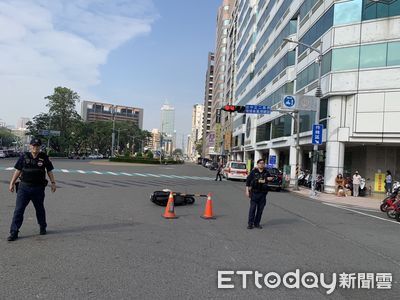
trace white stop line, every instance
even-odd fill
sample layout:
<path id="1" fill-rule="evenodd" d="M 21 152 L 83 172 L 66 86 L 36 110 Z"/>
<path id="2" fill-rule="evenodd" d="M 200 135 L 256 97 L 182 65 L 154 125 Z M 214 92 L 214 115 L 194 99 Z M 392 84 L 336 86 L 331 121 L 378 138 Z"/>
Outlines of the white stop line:
<path id="1" fill-rule="evenodd" d="M 338 205 L 333 204 L 329 203 L 323 202 L 323 204 L 334 207 L 345 210 L 349 211 L 362 215 L 374 218 L 388 222 L 394 223 L 400 225 L 400 222 L 395 221 L 391 220 L 390 220 L 373 215 L 365 213 L 351 209 Z"/>

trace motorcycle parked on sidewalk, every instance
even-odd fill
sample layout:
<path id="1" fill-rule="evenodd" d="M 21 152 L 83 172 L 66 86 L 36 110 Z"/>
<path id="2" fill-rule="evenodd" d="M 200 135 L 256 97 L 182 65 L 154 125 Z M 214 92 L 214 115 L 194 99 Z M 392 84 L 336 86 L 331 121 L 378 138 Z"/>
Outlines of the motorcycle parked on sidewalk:
<path id="1" fill-rule="evenodd" d="M 397 215 L 400 214 L 400 201 L 396 201 L 398 202 L 394 202 L 390 207 L 388 207 L 386 212 L 388 217 L 392 219 L 397 219 Z"/>
<path id="2" fill-rule="evenodd" d="M 387 212 L 388 208 L 390 208 L 393 204 L 395 201 L 400 189 L 400 184 L 399 182 L 395 182 L 393 186 L 393 191 L 390 195 L 383 199 L 381 204 L 380 206 L 380 210 L 383 212 Z"/>

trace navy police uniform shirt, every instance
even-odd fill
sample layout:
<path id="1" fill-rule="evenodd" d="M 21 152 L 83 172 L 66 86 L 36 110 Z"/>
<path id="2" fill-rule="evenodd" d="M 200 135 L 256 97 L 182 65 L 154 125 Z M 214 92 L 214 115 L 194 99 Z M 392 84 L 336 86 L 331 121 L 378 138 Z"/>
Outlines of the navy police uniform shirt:
<path id="1" fill-rule="evenodd" d="M 54 168 L 48 157 L 45 153 L 39 153 L 35 159 L 29 151 L 22 156 L 20 158 L 17 162 L 14 167 L 18 170 L 22 172 L 20 178 L 21 182 L 27 185 L 32 186 L 46 186 L 47 184 L 46 175 L 46 171 L 49 172 L 53 170 Z"/>
<path id="2" fill-rule="evenodd" d="M 14 167 L 16 169 L 20 171 L 23 169 L 26 157 L 25 157 L 27 154 L 30 159 L 35 161 L 38 166 L 40 167 L 44 166 L 48 173 L 54 169 L 52 162 L 49 159 L 49 158 L 46 153 L 40 152 L 35 159 L 30 152 L 28 152 L 20 156 Z"/>
<path id="3" fill-rule="evenodd" d="M 248 187 L 252 187 L 254 193 L 255 192 L 267 192 L 267 186 L 268 184 L 267 177 L 271 177 L 270 173 L 265 169 L 264 168 L 262 172 L 260 172 L 258 168 L 256 168 L 251 171 L 246 180 L 246 186 Z M 258 182 L 256 184 L 255 180 L 256 181 Z"/>

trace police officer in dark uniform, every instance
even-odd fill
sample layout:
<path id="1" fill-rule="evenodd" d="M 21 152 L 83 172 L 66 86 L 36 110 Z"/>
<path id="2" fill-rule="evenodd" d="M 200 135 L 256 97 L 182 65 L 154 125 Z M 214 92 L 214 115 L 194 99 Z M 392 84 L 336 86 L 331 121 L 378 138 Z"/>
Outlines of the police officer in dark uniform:
<path id="1" fill-rule="evenodd" d="M 47 226 L 46 221 L 46 217 L 44 205 L 45 192 L 45 188 L 48 183 L 46 179 L 46 170 L 51 183 L 51 191 L 55 193 L 56 189 L 55 179 L 52 171 L 54 168 L 48 156 L 44 153 L 40 151 L 41 142 L 40 139 L 35 138 L 31 140 L 30 147 L 30 151 L 21 156 L 14 167 L 16 169 L 9 185 L 9 192 L 15 192 L 17 178 L 21 178 L 17 186 L 17 192 L 16 205 L 13 218 L 10 229 L 10 236 L 8 237 L 8 241 L 13 241 L 17 239 L 19 230 L 23 222 L 23 218 L 25 210 L 30 201 L 32 201 L 36 211 L 37 220 L 40 227 L 40 235 L 45 235 Z"/>
<path id="2" fill-rule="evenodd" d="M 268 191 L 268 181 L 272 181 L 273 179 L 270 174 L 265 168 L 265 162 L 262 158 L 257 161 L 257 167 L 252 170 L 248 176 L 246 182 L 246 196 L 250 198 L 250 205 L 248 221 L 248 229 L 252 229 L 255 227 L 261 229 L 262 227 L 260 223 L 263 211 L 266 204 L 266 198 Z"/>

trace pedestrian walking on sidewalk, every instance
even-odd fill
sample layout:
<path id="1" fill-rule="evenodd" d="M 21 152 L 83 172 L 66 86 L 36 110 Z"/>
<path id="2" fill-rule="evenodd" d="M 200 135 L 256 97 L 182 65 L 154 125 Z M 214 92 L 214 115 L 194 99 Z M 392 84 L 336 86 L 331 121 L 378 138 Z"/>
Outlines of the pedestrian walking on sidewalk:
<path id="1" fill-rule="evenodd" d="M 219 177 L 219 181 L 222 181 L 222 177 L 221 173 L 223 168 L 223 166 L 221 162 L 218 163 L 216 178 L 215 179 L 216 182 Z"/>
<path id="2" fill-rule="evenodd" d="M 252 229 L 255 227 L 261 229 L 262 227 L 260 223 L 263 211 L 266 204 L 266 198 L 268 191 L 268 182 L 273 180 L 273 178 L 270 174 L 265 168 L 265 162 L 262 158 L 257 161 L 257 166 L 252 170 L 247 178 L 246 183 L 246 196 L 250 198 L 250 206 L 248 220 L 248 229 Z"/>
<path id="3" fill-rule="evenodd" d="M 359 195 L 359 190 L 361 181 L 361 177 L 358 172 L 359 171 L 355 171 L 355 174 L 353 176 L 353 195 L 354 197 L 358 197 Z"/>
<path id="4" fill-rule="evenodd" d="M 52 171 L 54 168 L 48 156 L 44 153 L 40 151 L 41 142 L 40 139 L 35 138 L 31 140 L 30 147 L 30 152 L 27 152 L 20 157 L 14 167 L 16 169 L 10 182 L 9 191 L 12 192 L 17 189 L 16 205 L 10 229 L 10 236 L 6 239 L 9 241 L 13 241 L 17 239 L 19 230 L 22 225 L 25 210 L 30 201 L 32 201 L 36 211 L 37 220 L 40 227 L 40 235 L 45 235 L 47 226 L 46 221 L 46 215 L 44 206 L 45 188 L 48 182 L 46 179 L 46 170 L 51 183 L 51 191 L 55 193 L 56 189 L 55 179 Z M 20 177 L 20 181 L 16 188 L 16 182 Z"/>
<path id="5" fill-rule="evenodd" d="M 392 176 L 390 170 L 387 170 L 387 172 L 385 180 L 385 186 L 386 194 L 389 195 L 391 194 L 392 188 Z"/>

